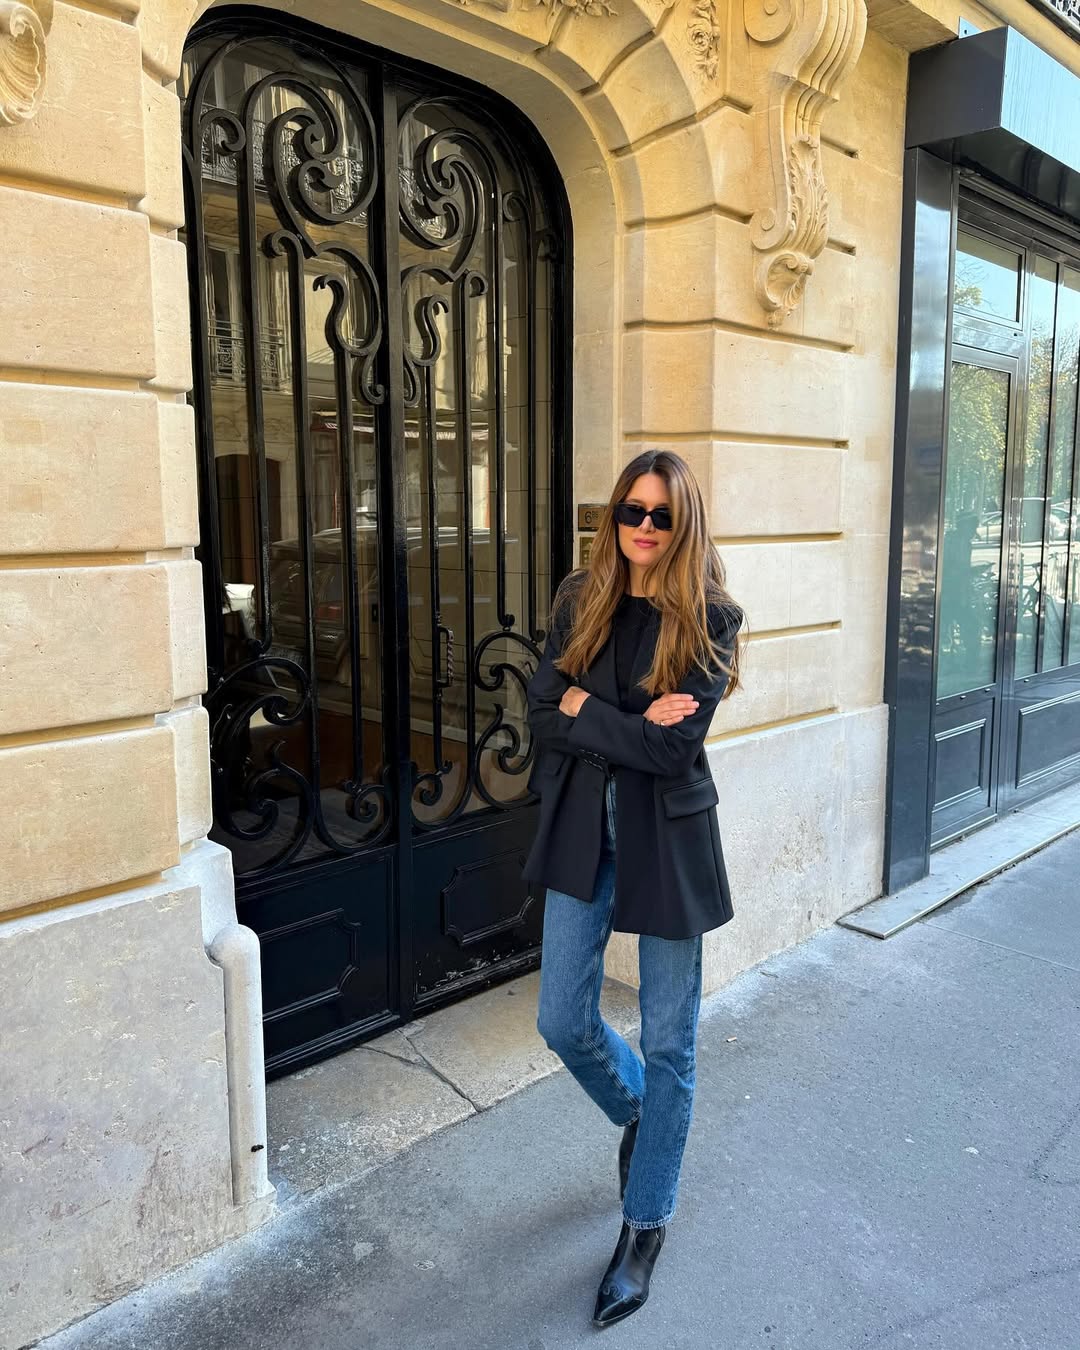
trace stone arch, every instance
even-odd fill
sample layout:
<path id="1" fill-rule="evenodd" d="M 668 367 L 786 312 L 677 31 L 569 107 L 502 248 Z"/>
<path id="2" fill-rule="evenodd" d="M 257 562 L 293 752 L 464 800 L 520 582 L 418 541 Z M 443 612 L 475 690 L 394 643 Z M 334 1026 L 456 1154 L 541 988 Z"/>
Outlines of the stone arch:
<path id="1" fill-rule="evenodd" d="M 770 327 L 779 327 L 799 303 L 808 278 L 830 235 L 820 135 L 822 115 L 835 102 L 862 49 L 866 28 L 865 0 L 633 0 L 616 9 L 610 0 L 538 0 L 527 10 L 521 0 L 415 0 L 411 5 L 380 0 L 292 0 L 290 11 L 335 30 L 435 62 L 489 85 L 518 105 L 550 144 L 565 177 L 577 221 L 606 241 L 615 237 L 608 225 L 636 226 L 714 207 L 751 227 L 754 296 Z M 210 5 L 204 0 L 160 0 L 140 15 L 146 63 L 165 80 L 175 78 L 186 33 Z M 745 135 L 726 134 L 742 118 L 752 122 Z M 662 139 L 670 142 L 661 153 L 647 154 Z M 673 182 L 671 159 L 682 172 Z M 610 274 L 617 292 L 620 268 Z M 583 262 L 596 262 L 584 248 Z"/>
<path id="2" fill-rule="evenodd" d="M 519 107 L 547 142 L 562 176 L 574 224 L 574 436 L 575 496 L 588 500 L 605 495 L 626 434 L 643 430 L 636 329 L 646 317 L 645 293 L 649 274 L 638 242 L 649 220 L 709 210 L 725 192 L 717 173 L 739 176 L 742 166 L 715 153 L 725 118 L 743 116 L 749 107 L 748 90 L 717 94 L 720 68 L 743 69 L 721 32 L 715 4 L 695 3 L 692 18 L 667 0 L 633 0 L 614 13 L 600 0 L 593 0 L 597 13 L 569 9 L 563 0 L 548 0 L 532 9 L 517 8 L 514 0 L 476 0 L 471 7 L 448 0 L 417 0 L 412 5 L 380 0 L 294 0 L 288 12 L 333 30 L 446 68 L 491 87 Z M 164 83 L 176 80 L 187 32 L 212 7 L 203 0 L 152 0 L 140 13 L 145 63 Z"/>

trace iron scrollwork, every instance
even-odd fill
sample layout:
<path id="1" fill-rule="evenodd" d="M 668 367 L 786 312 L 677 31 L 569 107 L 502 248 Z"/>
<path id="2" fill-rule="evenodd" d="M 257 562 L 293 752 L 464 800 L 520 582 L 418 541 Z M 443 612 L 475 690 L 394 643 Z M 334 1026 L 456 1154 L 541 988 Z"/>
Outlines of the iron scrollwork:
<path id="1" fill-rule="evenodd" d="M 230 103 L 219 96 L 239 72 L 265 62 L 265 49 L 245 50 L 245 39 L 230 37 L 215 44 L 190 72 L 184 111 L 184 155 L 192 287 L 204 518 L 213 520 L 206 555 L 211 756 L 216 836 L 232 848 L 238 877 L 267 877 L 300 858 L 355 852 L 379 842 L 391 829 L 389 776 L 385 766 L 365 775 L 358 608 L 352 424 L 354 404 L 374 406 L 386 396 L 374 370 L 383 332 L 383 310 L 376 274 L 357 244 L 379 185 L 374 118 L 352 74 L 325 59 L 326 88 L 300 69 L 274 70 L 255 80 Z M 349 769 L 327 769 L 322 743 L 325 708 L 319 693 L 326 635 L 318 616 L 307 307 L 320 290 L 329 298 L 324 337 L 334 371 L 338 434 L 339 547 L 349 613 L 341 607 L 351 735 Z M 247 463 L 252 484 L 253 578 L 241 633 L 228 633 L 228 591 L 223 574 L 214 399 L 224 403 L 223 384 L 241 385 L 246 413 Z M 295 541 L 275 541 L 269 473 L 268 399 L 279 420 L 292 404 L 285 465 L 295 479 Z M 223 319 L 224 289 L 212 267 L 210 222 L 232 222 L 239 261 L 239 306 Z M 274 551 L 287 550 L 297 566 L 288 569 L 292 591 L 273 584 Z M 276 314 L 268 276 L 282 289 Z M 283 615 L 297 632 L 283 641 Z"/>
<path id="2" fill-rule="evenodd" d="M 513 148 L 496 137 L 479 138 L 465 111 L 449 100 L 420 100 L 401 117 L 400 179 L 410 187 L 400 198 L 401 231 L 417 259 L 402 271 L 402 292 L 408 298 L 405 386 L 421 432 L 430 605 L 432 768 L 414 772 L 415 826 L 422 831 L 442 827 L 479 805 L 505 810 L 521 802 L 520 777 L 529 771 L 534 753 L 524 722 L 525 686 L 535 664 L 516 664 L 507 655 L 515 646 L 534 663 L 539 660 L 534 581 L 537 427 L 536 271 L 548 242 L 547 230 Z M 516 632 L 517 618 L 508 605 L 507 550 L 507 315 L 508 228 L 517 233 L 524 342 L 516 357 L 526 405 L 524 459 L 529 468 L 524 509 L 527 633 Z M 439 459 L 440 412 L 452 418 L 458 458 L 452 474 L 460 489 L 460 521 L 453 548 L 459 550 L 463 603 L 463 689 L 439 669 L 439 650 L 449 628 L 442 607 L 442 543 L 438 509 L 440 474 L 449 470 Z M 495 574 L 494 615 L 498 626 L 478 634 L 475 553 L 482 532 Z M 494 529 L 476 530 L 473 489 L 476 446 L 486 446 L 486 473 L 493 481 Z M 444 703 L 452 693 L 457 699 L 455 735 L 464 741 L 464 759 L 449 753 Z M 514 688 L 518 717 L 510 716 L 506 704 L 490 700 L 490 715 L 482 726 L 479 696 Z M 486 360 L 485 427 L 478 429 L 474 404 L 478 360 Z M 493 648 L 502 655 L 485 672 L 484 659 Z M 496 774 L 501 791 L 492 790 L 484 766 Z M 442 800 L 453 782 L 452 801 Z M 487 356 L 476 355 L 482 339 Z"/>
<path id="3" fill-rule="evenodd" d="M 472 810 L 510 810 L 532 798 L 520 786 L 534 759 L 524 716 L 526 682 L 539 659 L 551 540 L 538 524 L 550 511 L 551 414 L 552 280 L 558 244 L 536 175 L 512 137 L 456 95 L 398 96 L 399 162 L 385 165 L 384 101 L 366 96 L 373 67 L 287 39 L 254 42 L 224 23 L 190 49 L 184 76 L 184 159 L 202 509 L 215 836 L 232 848 L 237 878 L 260 881 L 310 859 L 352 855 L 394 838 L 394 829 L 421 832 L 448 827 Z M 379 617 L 427 573 L 427 611 L 398 613 L 424 685 L 405 692 L 413 742 L 431 726 L 422 768 L 396 740 L 403 723 L 392 718 Z M 390 370 L 388 314 L 401 306 L 405 320 L 401 367 Z M 413 820 L 395 819 L 399 772 L 409 771 Z M 411 490 L 414 472 L 421 505 L 401 521 L 397 473 Z M 451 525 L 439 496 L 452 479 L 460 517 Z M 389 429 L 406 410 L 405 447 L 394 444 Z M 406 557 L 383 545 L 390 528 L 406 540 Z M 393 211 L 399 238 L 384 237 Z M 395 275 L 382 264 L 400 256 Z"/>

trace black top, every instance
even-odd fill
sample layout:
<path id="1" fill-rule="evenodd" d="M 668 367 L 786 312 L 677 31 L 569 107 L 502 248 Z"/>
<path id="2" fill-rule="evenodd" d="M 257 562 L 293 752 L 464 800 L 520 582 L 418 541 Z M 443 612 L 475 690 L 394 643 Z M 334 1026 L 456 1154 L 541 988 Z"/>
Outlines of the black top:
<path id="1" fill-rule="evenodd" d="M 647 597 L 634 596 L 627 593 L 622 598 L 616 610 L 613 622 L 613 629 L 615 648 L 615 660 L 619 705 L 622 710 L 627 710 L 632 667 L 652 605 Z"/>

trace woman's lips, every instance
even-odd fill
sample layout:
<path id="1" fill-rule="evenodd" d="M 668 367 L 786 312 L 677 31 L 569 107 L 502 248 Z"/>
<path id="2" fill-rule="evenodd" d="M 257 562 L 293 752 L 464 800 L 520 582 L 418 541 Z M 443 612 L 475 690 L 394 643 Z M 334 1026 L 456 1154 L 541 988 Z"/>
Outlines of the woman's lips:
<path id="1" fill-rule="evenodd" d="M 651 549 L 656 547 L 656 541 L 645 539 L 633 539 L 634 544 L 640 548 Z"/>

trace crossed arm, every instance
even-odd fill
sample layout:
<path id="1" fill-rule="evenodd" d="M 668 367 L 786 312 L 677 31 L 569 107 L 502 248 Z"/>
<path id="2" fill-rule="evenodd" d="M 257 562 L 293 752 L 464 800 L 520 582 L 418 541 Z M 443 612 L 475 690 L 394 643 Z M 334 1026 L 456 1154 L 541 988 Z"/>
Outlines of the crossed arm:
<path id="1" fill-rule="evenodd" d="M 603 756 L 611 763 L 659 775 L 678 774 L 689 768 L 701 749 L 717 705 L 726 689 L 727 677 L 719 672 L 709 674 L 694 668 L 673 692 L 688 696 L 697 703 L 673 725 L 660 726 L 645 715 L 625 712 L 585 690 L 579 699 L 564 700 L 563 695 L 573 686 L 569 678 L 554 667 L 553 661 L 561 652 L 565 635 L 561 625 L 553 624 L 541 662 L 527 689 L 530 730 L 547 746 L 572 755 L 587 751 Z M 715 625 L 710 617 L 711 636 L 726 650 L 733 648 L 742 615 L 718 611 Z M 564 710 L 567 702 L 577 702 L 576 716 Z"/>

